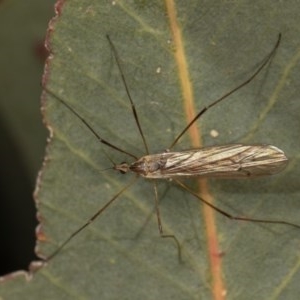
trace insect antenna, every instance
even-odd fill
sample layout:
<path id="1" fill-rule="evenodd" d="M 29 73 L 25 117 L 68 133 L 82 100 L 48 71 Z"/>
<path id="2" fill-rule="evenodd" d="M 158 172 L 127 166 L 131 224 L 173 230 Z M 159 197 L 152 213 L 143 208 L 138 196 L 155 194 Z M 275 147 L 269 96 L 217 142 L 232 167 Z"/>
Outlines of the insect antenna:
<path id="1" fill-rule="evenodd" d="M 265 58 L 260 66 L 250 77 L 235 88 L 231 90 L 215 101 L 202 109 L 179 134 L 169 148 L 166 148 L 169 150 L 173 148 L 178 141 L 195 122 L 207 111 L 214 106 L 235 92 L 250 83 L 261 71 L 271 60 L 274 56 L 279 45 L 281 40 L 281 32 L 278 36 L 277 42 L 272 50 Z"/>

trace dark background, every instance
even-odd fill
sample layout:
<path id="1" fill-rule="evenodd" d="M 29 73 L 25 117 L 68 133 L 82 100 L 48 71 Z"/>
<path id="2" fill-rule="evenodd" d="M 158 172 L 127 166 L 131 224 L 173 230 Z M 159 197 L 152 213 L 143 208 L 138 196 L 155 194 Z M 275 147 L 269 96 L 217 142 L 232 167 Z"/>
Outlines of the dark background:
<path id="1" fill-rule="evenodd" d="M 40 110 L 41 82 L 44 64 L 47 53 L 44 47 L 44 43 L 48 22 L 54 14 L 54 0 L 41 1 L 37 0 L 28 1 L 20 0 L 5 0 L 0 2 L 0 135 L 1 139 L 0 152 L 1 165 L 0 170 L 0 261 L 0 276 L 21 269 L 27 269 L 30 262 L 36 258 L 34 253 L 35 239 L 35 227 L 37 226 L 36 211 L 33 195 L 37 175 L 42 163 L 44 154 L 47 134 L 45 127 L 42 123 L 42 118 Z"/>

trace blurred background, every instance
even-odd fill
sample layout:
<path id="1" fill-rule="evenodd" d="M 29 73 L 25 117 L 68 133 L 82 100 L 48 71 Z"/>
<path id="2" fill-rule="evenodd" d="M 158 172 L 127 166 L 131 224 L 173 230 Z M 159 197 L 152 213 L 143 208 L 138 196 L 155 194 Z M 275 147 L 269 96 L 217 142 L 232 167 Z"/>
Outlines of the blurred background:
<path id="1" fill-rule="evenodd" d="M 35 238 L 35 228 L 37 224 L 35 204 L 33 198 L 33 193 L 38 172 L 41 167 L 48 133 L 43 124 L 40 110 L 41 82 L 44 64 L 47 53 L 44 47 L 44 41 L 49 20 L 54 16 L 54 0 L 33 0 L 29 1 L 19 0 L 0 0 L 0 138 L 0 158 L 1 162 L 0 175 L 0 276 L 16 270 L 27 269 L 30 261 L 36 258 L 34 254 Z"/>

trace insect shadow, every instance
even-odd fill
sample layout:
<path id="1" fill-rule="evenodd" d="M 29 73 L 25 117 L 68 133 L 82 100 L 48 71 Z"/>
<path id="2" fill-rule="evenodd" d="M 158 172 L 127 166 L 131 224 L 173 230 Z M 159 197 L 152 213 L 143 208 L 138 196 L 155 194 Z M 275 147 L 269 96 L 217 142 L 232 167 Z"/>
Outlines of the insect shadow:
<path id="1" fill-rule="evenodd" d="M 100 142 L 110 148 L 116 151 L 124 154 L 134 160 L 130 163 L 124 162 L 117 164 L 108 157 L 113 165 L 112 169 L 116 170 L 123 174 L 129 173 L 135 173 L 134 178 L 125 186 L 120 190 L 86 222 L 69 236 L 45 261 L 49 261 L 59 253 L 72 239 L 89 225 L 121 195 L 126 190 L 134 184 L 141 177 L 151 179 L 153 183 L 156 213 L 159 233 L 162 238 L 166 238 L 173 239 L 177 246 L 179 259 L 181 261 L 181 250 L 180 243 L 174 234 L 165 234 L 163 230 L 159 206 L 158 193 L 156 180 L 161 179 L 170 179 L 183 189 L 187 191 L 199 200 L 229 219 L 243 221 L 286 225 L 300 228 L 300 226 L 290 222 L 279 220 L 258 219 L 245 217 L 235 216 L 228 213 L 202 198 L 193 190 L 180 180 L 180 178 L 198 177 L 215 178 L 253 178 L 261 176 L 273 175 L 281 171 L 286 167 L 288 160 L 283 151 L 274 146 L 265 144 L 254 144 L 250 145 L 240 144 L 230 144 L 192 149 L 175 152 L 171 151 L 180 139 L 199 118 L 211 108 L 215 106 L 232 94 L 245 86 L 251 82 L 271 60 L 274 56 L 281 40 L 281 34 L 279 34 L 277 41 L 271 52 L 266 56 L 260 65 L 250 77 L 239 85 L 225 94 L 221 97 L 199 111 L 196 115 L 177 136 L 170 146 L 164 152 L 156 154 L 150 154 L 135 105 L 131 96 L 116 48 L 108 35 L 106 36 L 116 62 L 121 78 L 124 87 L 130 103 L 133 116 L 145 149 L 146 154 L 140 158 L 102 138 L 74 108 L 47 88 L 43 88 L 46 92 L 54 97 L 81 120 L 81 121 Z"/>

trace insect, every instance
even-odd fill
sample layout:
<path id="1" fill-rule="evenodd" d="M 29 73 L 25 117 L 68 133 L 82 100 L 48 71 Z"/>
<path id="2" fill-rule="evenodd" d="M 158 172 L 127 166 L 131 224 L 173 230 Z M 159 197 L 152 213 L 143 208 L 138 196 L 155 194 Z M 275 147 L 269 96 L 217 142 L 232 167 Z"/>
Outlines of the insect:
<path id="1" fill-rule="evenodd" d="M 259 144 L 255 145 L 231 144 L 172 152 L 171 150 L 194 123 L 207 111 L 238 90 L 250 83 L 272 59 L 280 43 L 281 37 L 280 33 L 278 39 L 274 47 L 254 73 L 245 81 L 200 111 L 193 119 L 178 135 L 168 149 L 161 153 L 155 154 L 150 154 L 148 147 L 136 109 L 128 87 L 117 51 L 109 36 L 107 38 L 120 73 L 121 78 L 129 100 L 136 125 L 143 142 L 146 154 L 140 158 L 116 146 L 107 140 L 102 138 L 76 110 L 66 102 L 47 89 L 45 91 L 57 99 L 78 118 L 91 132 L 99 141 L 108 147 L 131 157 L 134 161 L 130 163 L 125 162 L 118 164 L 113 163 L 113 169 L 125 174 L 130 172 L 135 174 L 133 180 L 119 191 L 84 224 L 69 236 L 45 261 L 48 261 L 58 254 L 67 243 L 89 225 L 121 195 L 126 190 L 136 182 L 138 178 L 142 177 L 153 180 L 153 185 L 155 197 L 155 208 L 159 232 L 160 236 L 164 238 L 172 238 L 177 244 L 179 251 L 179 257 L 181 257 L 180 248 L 180 243 L 174 235 L 164 234 L 159 210 L 157 186 L 155 180 L 160 179 L 171 179 L 182 188 L 196 197 L 196 198 L 228 218 L 236 220 L 264 223 L 282 224 L 300 228 L 299 225 L 280 220 L 266 220 L 235 216 L 229 214 L 202 198 L 182 182 L 179 178 L 186 177 L 206 177 L 229 178 L 250 178 L 275 174 L 281 171 L 286 167 L 288 160 L 283 151 L 276 147 L 271 145 Z"/>

